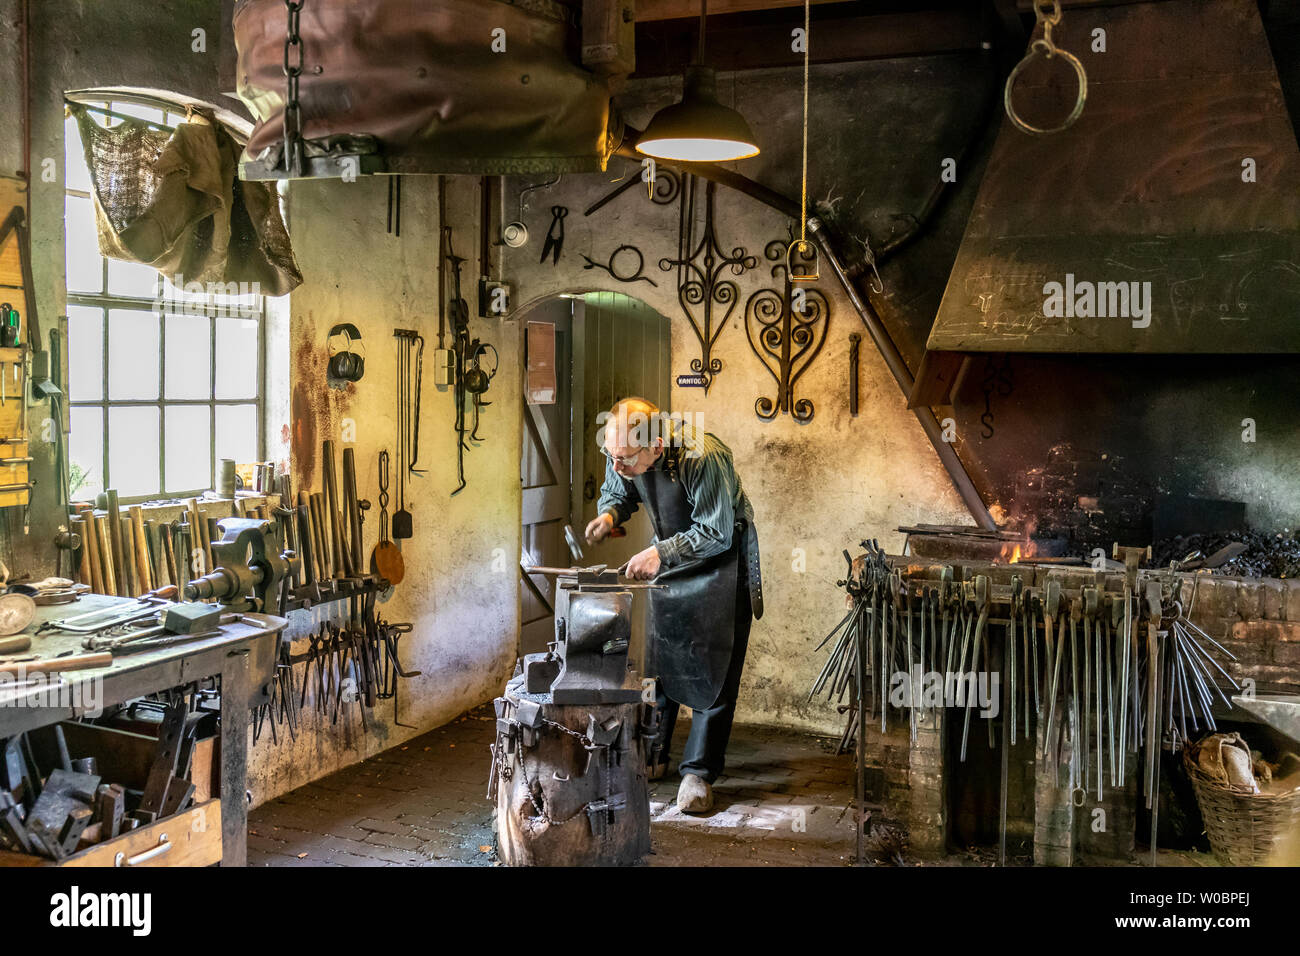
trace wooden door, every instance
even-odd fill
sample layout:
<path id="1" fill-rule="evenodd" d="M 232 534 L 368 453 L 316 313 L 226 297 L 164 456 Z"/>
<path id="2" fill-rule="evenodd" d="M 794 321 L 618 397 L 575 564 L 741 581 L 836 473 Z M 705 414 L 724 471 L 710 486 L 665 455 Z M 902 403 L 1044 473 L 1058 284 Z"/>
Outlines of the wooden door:
<path id="1" fill-rule="evenodd" d="M 573 563 L 563 533 L 564 524 L 571 522 L 570 495 L 572 467 L 570 457 L 572 425 L 571 420 L 572 300 L 556 299 L 528 312 L 527 322 L 552 323 L 555 327 L 554 357 L 556 386 L 554 403 L 530 404 L 528 390 L 524 390 L 521 466 L 522 502 L 522 552 L 520 558 L 522 593 L 520 655 L 544 651 L 554 635 L 554 615 L 556 608 L 555 578 L 528 574 L 521 569 L 531 564 L 566 567 Z"/>

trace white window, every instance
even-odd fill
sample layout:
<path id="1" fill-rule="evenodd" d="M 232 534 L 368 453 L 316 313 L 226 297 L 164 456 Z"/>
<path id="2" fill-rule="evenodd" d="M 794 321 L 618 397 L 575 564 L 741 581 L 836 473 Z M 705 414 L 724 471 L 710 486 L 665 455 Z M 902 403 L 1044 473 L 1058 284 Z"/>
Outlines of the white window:
<path id="1" fill-rule="evenodd" d="M 213 487 L 216 460 L 227 457 L 243 463 L 261 460 L 265 452 L 263 409 L 266 301 L 261 295 L 184 294 L 150 267 L 99 255 L 90 179 L 75 118 L 69 117 L 65 126 L 67 184 L 65 220 L 68 338 L 71 500 L 88 500 L 107 488 L 116 489 L 122 500 L 190 496 Z M 114 100 L 93 103 L 110 114 L 130 116 L 173 129 L 185 114 L 140 102 Z M 95 120 L 107 128 L 123 121 L 108 114 L 90 113 Z"/>

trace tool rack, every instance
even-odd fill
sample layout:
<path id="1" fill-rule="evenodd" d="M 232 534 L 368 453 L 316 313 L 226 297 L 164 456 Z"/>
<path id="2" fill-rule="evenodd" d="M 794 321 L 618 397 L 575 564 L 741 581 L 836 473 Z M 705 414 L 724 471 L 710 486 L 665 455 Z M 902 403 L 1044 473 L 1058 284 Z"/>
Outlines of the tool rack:
<path id="1" fill-rule="evenodd" d="M 1161 751 L 1173 751 L 1195 734 L 1211 731 L 1232 707 L 1218 677 L 1235 688 L 1237 684 L 1205 647 L 1210 646 L 1232 661 L 1235 657 L 1185 616 L 1195 601 L 1198 579 L 1175 569 L 1139 569 L 1144 549 L 1116 547 L 1116 557 L 1124 557 L 1123 570 L 1025 563 L 946 562 L 887 555 L 873 542 L 861 543 L 866 552 L 855 559 L 844 551 L 849 573 L 840 583 L 848 593 L 851 610 L 821 645 L 840 635 L 809 699 L 829 686 L 831 700 L 851 694 L 841 753 L 856 736 L 858 813 L 864 812 L 864 745 L 868 714 L 878 714 L 882 733 L 887 730 L 889 713 L 907 714 L 913 743 L 925 711 L 949 708 L 946 691 L 955 672 L 957 687 L 980 672 L 1002 676 L 1002 791 L 1005 797 L 1009 748 L 1016 743 L 1017 676 L 1023 667 L 1022 696 L 1026 739 L 1032 709 L 1043 727 L 1040 759 L 1048 761 L 1069 736 L 1069 798 L 1080 807 L 1094 790 L 1101 801 L 1108 755 L 1111 788 L 1126 785 L 1125 754 L 1142 756 L 1142 780 L 1155 834 Z M 892 699 L 900 665 L 912 676 L 916 663 L 924 679 L 937 670 L 943 675 L 944 700 L 918 703 L 916 677 L 906 676 L 903 705 Z M 964 761 L 972 707 L 968 692 L 956 706 L 966 709 L 960 752 Z M 1003 804 L 1001 856 L 1005 862 L 1006 817 Z M 1066 760 L 1063 748 L 1056 756 L 1058 775 Z M 999 628 L 1001 640 L 990 640 L 989 625 Z M 1039 668 L 1040 640 L 1047 667 Z M 1040 700 L 1040 674 L 1048 689 Z M 1089 648 L 1094 647 L 1095 670 L 1089 662 Z M 1096 746 L 1088 755 L 1094 727 Z"/>

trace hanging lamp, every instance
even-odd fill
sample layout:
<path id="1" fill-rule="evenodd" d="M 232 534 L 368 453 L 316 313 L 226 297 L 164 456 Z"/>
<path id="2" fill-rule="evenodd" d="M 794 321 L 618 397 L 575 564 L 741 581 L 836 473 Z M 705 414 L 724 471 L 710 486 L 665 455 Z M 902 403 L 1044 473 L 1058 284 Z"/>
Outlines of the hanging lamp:
<path id="1" fill-rule="evenodd" d="M 686 69 L 682 101 L 656 113 L 636 144 L 636 149 L 643 154 L 659 159 L 689 162 L 721 162 L 751 157 L 760 152 L 748 123 L 740 113 L 721 104 L 716 97 L 716 71 L 705 63 L 705 25 L 707 14 L 707 0 L 701 0 L 699 44 L 696 62 Z"/>

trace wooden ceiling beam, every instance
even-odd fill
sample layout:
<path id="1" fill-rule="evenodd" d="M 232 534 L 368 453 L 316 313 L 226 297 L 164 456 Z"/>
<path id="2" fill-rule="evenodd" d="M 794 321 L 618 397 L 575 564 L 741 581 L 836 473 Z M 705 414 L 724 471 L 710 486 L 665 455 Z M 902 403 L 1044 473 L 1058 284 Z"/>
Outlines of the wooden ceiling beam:
<path id="1" fill-rule="evenodd" d="M 649 22 L 673 19 L 698 18 L 700 11 L 700 0 L 637 0 L 635 11 L 637 22 Z M 804 0 L 710 0 L 708 7 L 708 16 L 731 14 L 790 7 L 802 7 Z M 837 0 L 810 0 L 814 5 L 837 2 Z"/>
<path id="2" fill-rule="evenodd" d="M 987 34 L 977 10 L 963 11 L 932 11 L 904 14 L 885 14 L 814 21 L 811 60 L 816 63 L 846 62 L 907 56 L 932 55 L 979 48 Z M 710 26 L 708 34 L 708 62 L 718 70 L 728 71 L 790 66 L 800 63 L 802 57 L 791 50 L 788 24 L 739 25 L 735 20 Z M 696 33 L 685 25 L 677 31 L 667 24 L 638 26 L 636 76 L 644 77 L 679 73 L 695 53 Z"/>

